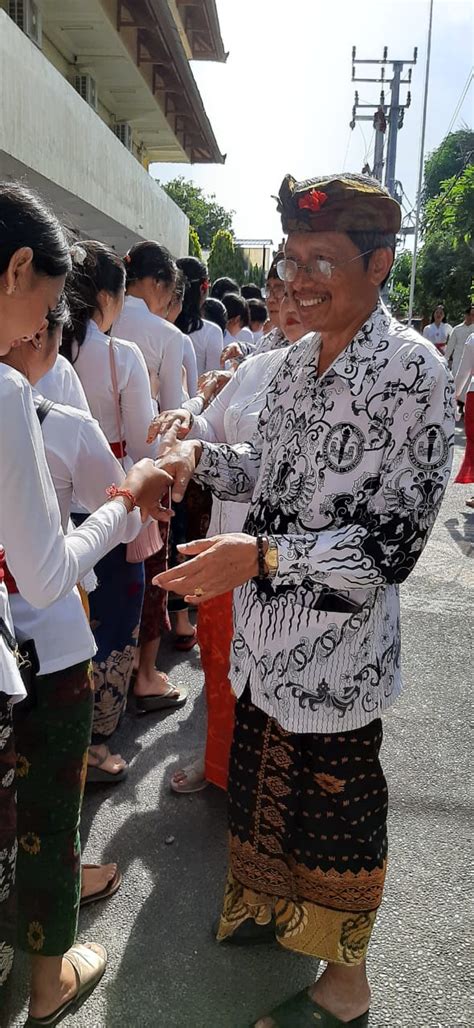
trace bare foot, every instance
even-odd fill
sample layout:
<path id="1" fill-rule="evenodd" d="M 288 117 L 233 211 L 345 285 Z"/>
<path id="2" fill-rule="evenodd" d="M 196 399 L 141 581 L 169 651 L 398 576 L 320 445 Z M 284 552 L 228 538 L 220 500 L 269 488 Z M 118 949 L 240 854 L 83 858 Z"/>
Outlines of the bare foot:
<path id="1" fill-rule="evenodd" d="M 195 627 L 190 621 L 188 611 L 186 610 L 176 612 L 175 629 L 176 635 L 193 637 L 195 633 Z"/>
<path id="2" fill-rule="evenodd" d="M 170 780 L 171 789 L 176 792 L 189 792 L 200 791 L 209 784 L 205 776 L 205 770 L 203 761 L 197 761 L 196 763 L 182 769 L 177 770 L 172 776 Z"/>
<path id="3" fill-rule="evenodd" d="M 101 892 L 106 888 L 115 876 L 117 869 L 117 865 L 113 863 L 91 867 L 82 867 L 81 898 L 83 899 Z"/>
<path id="4" fill-rule="evenodd" d="M 117 774 L 127 767 L 127 763 L 120 754 L 111 754 L 109 748 L 104 744 L 89 747 L 88 754 L 88 766 L 99 767 L 112 775 Z"/>
<path id="5" fill-rule="evenodd" d="M 134 693 L 136 696 L 163 695 L 168 693 L 171 683 L 168 677 L 165 673 L 155 670 L 153 674 L 149 677 L 141 673 L 138 674 L 136 680 L 134 688 Z M 180 694 L 178 688 L 173 688 L 173 693 L 170 693 L 170 698 L 179 698 Z"/>

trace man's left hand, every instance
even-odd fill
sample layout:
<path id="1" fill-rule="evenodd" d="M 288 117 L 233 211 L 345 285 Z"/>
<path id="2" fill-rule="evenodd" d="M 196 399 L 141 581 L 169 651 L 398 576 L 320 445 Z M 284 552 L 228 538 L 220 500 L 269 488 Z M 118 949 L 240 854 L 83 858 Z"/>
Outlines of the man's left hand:
<path id="1" fill-rule="evenodd" d="M 207 600 L 232 590 L 258 574 L 258 561 L 256 539 L 243 533 L 230 533 L 179 545 L 177 548 L 184 558 L 191 558 L 171 569 L 156 576 L 152 583 L 183 596 L 187 602 L 197 605 Z"/>

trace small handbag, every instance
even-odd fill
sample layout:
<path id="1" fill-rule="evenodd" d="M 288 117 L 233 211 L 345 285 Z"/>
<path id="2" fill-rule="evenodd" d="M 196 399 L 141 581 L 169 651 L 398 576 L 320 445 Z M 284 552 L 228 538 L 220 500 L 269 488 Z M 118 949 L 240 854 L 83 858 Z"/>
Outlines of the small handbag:
<path id="1" fill-rule="evenodd" d="M 126 559 L 128 563 L 140 563 L 156 553 L 162 548 L 163 542 L 158 523 L 152 519 L 148 524 L 144 525 L 135 539 L 127 544 Z M 114 350 L 114 340 L 110 337 L 109 344 L 109 352 L 111 376 L 114 396 L 118 434 L 117 438 L 120 446 L 120 459 L 123 466 L 124 451 L 122 439 L 121 414 L 120 409 L 120 399 Z"/>

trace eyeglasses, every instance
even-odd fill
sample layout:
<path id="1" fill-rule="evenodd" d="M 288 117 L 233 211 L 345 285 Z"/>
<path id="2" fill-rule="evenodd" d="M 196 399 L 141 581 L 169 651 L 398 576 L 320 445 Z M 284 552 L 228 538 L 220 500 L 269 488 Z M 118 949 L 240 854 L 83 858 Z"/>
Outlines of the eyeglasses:
<path id="1" fill-rule="evenodd" d="M 264 290 L 264 295 L 266 299 L 274 298 L 280 300 L 284 294 L 284 290 L 279 280 L 278 282 L 277 280 L 276 285 L 270 286 L 267 285 Z M 278 277 L 281 279 L 281 276 Z"/>
<path id="2" fill-rule="evenodd" d="M 342 261 L 332 261 L 322 257 L 315 259 L 314 265 L 307 265 L 291 258 L 286 258 L 281 260 L 277 263 L 276 268 L 279 278 L 285 282 L 294 282 L 299 271 L 305 272 L 308 276 L 313 277 L 318 275 L 330 279 L 334 270 L 353 262 L 368 254 L 373 252 L 373 248 L 361 253 L 350 259 Z"/>

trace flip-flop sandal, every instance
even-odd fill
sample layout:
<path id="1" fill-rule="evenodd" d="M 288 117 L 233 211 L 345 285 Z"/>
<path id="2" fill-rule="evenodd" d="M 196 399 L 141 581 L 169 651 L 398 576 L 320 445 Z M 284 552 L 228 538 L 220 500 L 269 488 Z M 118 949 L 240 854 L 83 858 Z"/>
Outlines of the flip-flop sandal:
<path id="1" fill-rule="evenodd" d="M 80 900 L 80 906 L 82 907 L 101 900 L 109 898 L 117 892 L 122 883 L 122 875 L 118 867 L 114 876 L 103 890 L 88 895 Z M 95 869 L 100 867 L 100 865 L 88 864 L 82 864 L 83 869 Z"/>
<path id="2" fill-rule="evenodd" d="M 183 783 L 175 783 L 172 776 L 170 783 L 170 788 L 176 793 L 188 794 L 198 792 L 204 790 L 210 783 L 203 775 L 200 768 L 196 765 L 189 765 L 188 767 L 181 769 L 180 773 L 185 776 Z"/>
<path id="3" fill-rule="evenodd" d="M 182 707 L 187 702 L 187 690 L 180 686 L 178 689 L 170 683 L 166 693 L 154 695 L 135 696 L 136 710 L 142 712 L 153 712 Z M 174 696 L 175 692 L 179 694 Z"/>
<path id="4" fill-rule="evenodd" d="M 293 996 L 270 1012 L 266 1017 L 271 1018 L 275 1028 L 315 1028 L 316 1024 L 320 1028 L 367 1028 L 369 1021 L 369 1010 L 348 1022 L 344 1022 L 322 1007 L 310 997 L 309 990 L 305 989 Z M 250 1028 L 255 1028 L 255 1021 Z"/>
<path id="5" fill-rule="evenodd" d="M 77 991 L 74 996 L 63 1004 L 50 1014 L 44 1017 L 36 1018 L 29 1015 L 24 1028 L 36 1026 L 48 1026 L 55 1025 L 59 1019 L 63 1017 L 67 1011 L 80 1004 L 95 987 L 103 976 L 107 963 L 107 953 L 104 947 L 97 945 L 98 952 L 84 945 L 77 943 L 64 954 L 64 958 L 71 963 L 76 975 L 77 983 Z"/>
<path id="6" fill-rule="evenodd" d="M 197 643 L 197 631 L 195 628 L 193 635 L 176 635 L 174 639 L 174 646 L 175 650 L 182 652 L 187 652 L 191 650 Z"/>
<path id="7" fill-rule="evenodd" d="M 102 766 L 108 758 L 108 753 L 102 757 L 97 757 L 97 764 L 92 765 L 88 764 L 86 778 L 86 784 L 114 784 L 122 781 L 128 776 L 128 765 L 120 771 L 115 773 L 106 771 Z"/>

